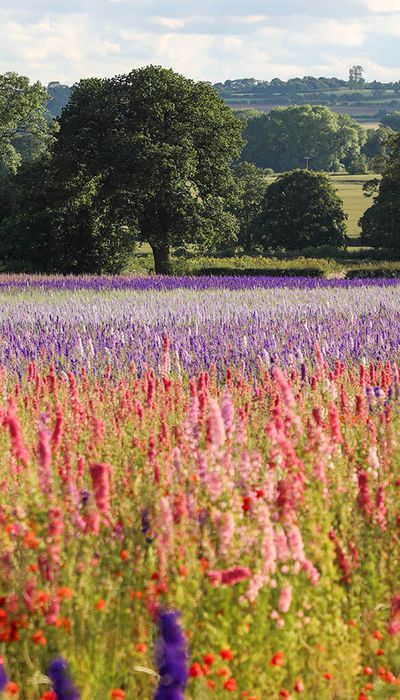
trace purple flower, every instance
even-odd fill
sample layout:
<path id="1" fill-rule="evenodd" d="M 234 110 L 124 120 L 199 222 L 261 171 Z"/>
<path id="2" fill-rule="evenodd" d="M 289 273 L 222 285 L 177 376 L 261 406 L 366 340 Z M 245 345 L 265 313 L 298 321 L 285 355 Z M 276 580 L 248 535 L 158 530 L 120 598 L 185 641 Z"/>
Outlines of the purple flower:
<path id="1" fill-rule="evenodd" d="M 187 660 L 186 641 L 182 630 L 179 624 L 180 613 L 177 611 L 165 611 L 160 613 L 158 621 L 160 633 L 156 646 L 156 661 L 160 677 L 159 685 L 153 700 L 184 700 L 184 690 L 186 686 L 188 677 Z"/>
<path id="2" fill-rule="evenodd" d="M 0 656 L 0 692 L 3 692 L 7 684 L 8 680 L 4 666 L 4 662 L 2 658 Z"/>
<path id="3" fill-rule="evenodd" d="M 55 658 L 50 664 L 47 673 L 53 685 L 53 689 L 56 695 L 57 700 L 80 700 L 80 695 L 69 676 L 67 662 L 62 658 Z"/>

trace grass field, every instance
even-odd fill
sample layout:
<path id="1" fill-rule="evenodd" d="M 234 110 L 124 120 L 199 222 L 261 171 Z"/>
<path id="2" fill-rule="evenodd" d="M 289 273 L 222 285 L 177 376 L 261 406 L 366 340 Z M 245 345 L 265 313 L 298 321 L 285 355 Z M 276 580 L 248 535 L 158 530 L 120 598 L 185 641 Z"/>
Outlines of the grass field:
<path id="1" fill-rule="evenodd" d="M 358 222 L 360 218 L 371 204 L 371 199 L 364 197 L 362 188 L 366 182 L 375 178 L 376 174 L 358 175 L 353 175 L 332 175 L 331 178 L 337 189 L 339 196 L 343 199 L 345 211 L 348 213 L 348 235 L 351 237 L 358 237 L 360 234 L 360 228 Z"/>

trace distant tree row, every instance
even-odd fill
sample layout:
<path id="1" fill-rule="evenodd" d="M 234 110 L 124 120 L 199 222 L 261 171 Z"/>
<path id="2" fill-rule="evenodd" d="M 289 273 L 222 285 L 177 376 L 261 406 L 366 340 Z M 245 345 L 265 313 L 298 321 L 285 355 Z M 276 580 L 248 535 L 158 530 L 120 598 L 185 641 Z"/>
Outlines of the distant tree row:
<path id="1" fill-rule="evenodd" d="M 47 94 L 38 86 L 14 74 L 7 74 L 0 83 L 0 163 L 4 169 L 0 182 L 0 263 L 3 269 L 18 271 L 67 272 L 118 272 L 123 268 L 136 242 L 147 241 L 153 250 L 156 273 L 171 272 L 170 253 L 173 248 L 186 246 L 203 253 L 217 253 L 225 248 L 238 246 L 245 252 L 269 252 L 327 244 L 339 247 L 345 246 L 346 220 L 342 204 L 327 176 L 304 167 L 301 157 L 316 161 L 320 169 L 332 162 L 332 149 L 345 160 L 352 148 L 361 156 L 361 135 L 349 118 L 342 120 L 323 108 L 299 108 L 296 128 L 295 110 L 276 110 L 271 121 L 278 149 L 281 129 L 293 134 L 283 147 L 288 171 L 269 184 L 265 172 L 254 163 L 240 162 L 245 122 L 237 117 L 208 83 L 196 83 L 161 67 L 152 66 L 113 78 L 83 80 L 75 86 L 70 100 L 55 128 L 46 119 Z M 399 247 L 396 224 L 399 218 L 400 134 L 385 147 L 383 180 L 371 188 L 375 201 L 362 220 L 364 241 L 376 247 Z M 19 136 L 38 138 L 48 145 L 31 161 L 21 165 L 13 145 Z M 313 125 L 311 139 L 306 124 Z"/>
<path id="2" fill-rule="evenodd" d="M 368 89 L 374 91 L 388 91 L 400 92 L 400 80 L 384 83 L 375 80 L 368 83 L 363 76 L 364 68 L 358 65 L 350 67 L 349 74 L 349 80 L 334 78 L 307 76 L 294 78 L 284 81 L 278 78 L 274 78 L 270 81 L 266 80 L 257 80 L 252 78 L 229 80 L 217 83 L 213 86 L 222 97 L 251 94 L 255 97 L 287 95 L 288 96 L 306 93 L 321 93 L 346 89 Z"/>

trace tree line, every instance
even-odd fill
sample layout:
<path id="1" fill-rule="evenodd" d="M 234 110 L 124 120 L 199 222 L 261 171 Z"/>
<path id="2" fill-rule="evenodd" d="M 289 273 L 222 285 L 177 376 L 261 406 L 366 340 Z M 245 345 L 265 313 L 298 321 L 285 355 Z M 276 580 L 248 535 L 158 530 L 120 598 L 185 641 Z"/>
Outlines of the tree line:
<path id="1" fill-rule="evenodd" d="M 246 252 L 267 252 L 327 244 L 344 247 L 347 222 L 342 203 L 327 176 L 315 171 L 333 167 L 335 157 L 344 160 L 352 149 L 361 154 L 360 128 L 341 115 L 326 114 L 326 108 L 275 110 L 267 125 L 273 127 L 275 138 L 260 138 L 253 160 L 268 149 L 280 151 L 279 169 L 290 170 L 268 185 L 262 161 L 245 162 L 252 139 L 247 139 L 249 122 L 236 116 L 209 83 L 197 83 L 161 67 L 151 66 L 109 79 L 84 79 L 75 86 L 69 101 L 56 123 L 47 118 L 47 93 L 38 82 L 31 85 L 27 79 L 12 73 L 0 77 L 0 164 L 4 170 L 0 182 L 0 263 L 3 269 L 18 271 L 63 272 L 120 272 L 137 242 L 146 241 L 152 248 L 157 273 L 171 272 L 170 249 L 185 246 L 203 253 L 214 253 L 235 246 Z M 395 227 L 388 226 L 387 210 L 394 217 L 400 178 L 396 164 L 400 157 L 398 136 L 385 153 L 386 173 L 373 194 L 375 201 L 363 220 L 363 236 L 370 245 L 396 247 Z M 19 151 L 19 139 L 32 140 L 41 144 L 34 157 L 23 159 Z M 281 149 L 279 138 L 283 130 L 294 135 Z M 304 169 L 304 156 L 314 161 L 311 169 Z M 306 121 L 315 129 L 307 137 Z M 322 151 L 314 150 L 317 137 Z"/>

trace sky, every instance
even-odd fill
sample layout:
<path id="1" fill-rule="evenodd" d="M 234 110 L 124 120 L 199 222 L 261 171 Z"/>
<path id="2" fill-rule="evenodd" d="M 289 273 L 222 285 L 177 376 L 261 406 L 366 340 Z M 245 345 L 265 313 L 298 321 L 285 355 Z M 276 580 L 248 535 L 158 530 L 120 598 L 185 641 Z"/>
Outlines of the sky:
<path id="1" fill-rule="evenodd" d="M 277 77 L 284 79 L 309 75 L 347 78 L 349 65 L 360 64 L 364 66 L 366 80 L 400 80 L 400 0 L 86 0 L 0 0 L 0 72 L 15 71 L 46 83 L 56 80 L 70 85 L 84 77 L 105 77 L 126 72 L 151 63 L 173 68 L 187 77 L 215 82 L 248 77 L 267 80 Z"/>

